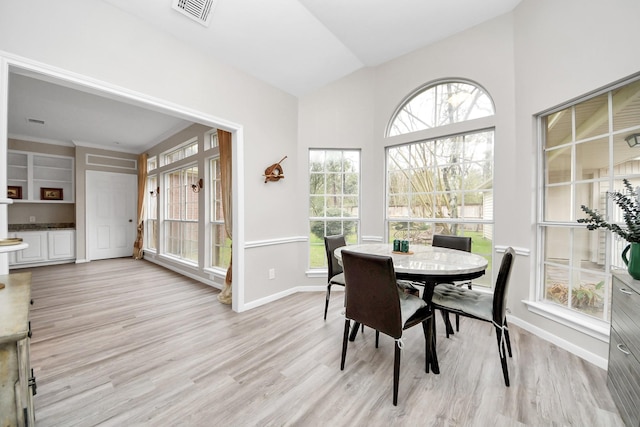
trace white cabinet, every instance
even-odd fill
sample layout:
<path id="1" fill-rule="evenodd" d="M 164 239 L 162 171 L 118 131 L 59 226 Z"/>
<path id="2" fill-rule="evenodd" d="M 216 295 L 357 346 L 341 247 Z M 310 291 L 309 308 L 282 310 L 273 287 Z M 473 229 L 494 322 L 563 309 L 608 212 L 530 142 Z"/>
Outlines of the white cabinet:
<path id="1" fill-rule="evenodd" d="M 39 231 L 35 232 L 24 232 L 16 233 L 16 237 L 22 238 L 24 243 L 28 243 L 29 247 L 16 253 L 16 263 L 25 263 L 42 262 L 47 260 L 47 231 Z"/>
<path id="2" fill-rule="evenodd" d="M 18 237 L 23 239 L 23 242 L 29 244 L 28 248 L 15 253 L 15 259 L 10 257 L 9 264 L 12 267 L 18 267 L 51 264 L 75 259 L 75 230 L 53 230 L 49 231 L 33 231 L 13 232 L 11 237 Z"/>
<path id="3" fill-rule="evenodd" d="M 12 190 L 14 201 L 21 202 L 56 203 L 74 203 L 74 159 L 71 157 L 50 155 L 27 152 L 8 150 L 7 157 L 7 184 Z"/>
<path id="4" fill-rule="evenodd" d="M 70 230 L 60 230 L 56 231 L 48 231 L 48 260 L 57 260 L 70 259 L 75 257 L 75 232 Z"/>

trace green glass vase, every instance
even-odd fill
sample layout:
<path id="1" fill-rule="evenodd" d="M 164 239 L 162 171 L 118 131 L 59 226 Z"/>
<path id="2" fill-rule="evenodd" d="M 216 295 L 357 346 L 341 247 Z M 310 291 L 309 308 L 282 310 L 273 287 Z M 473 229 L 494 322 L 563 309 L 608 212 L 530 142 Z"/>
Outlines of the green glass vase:
<path id="1" fill-rule="evenodd" d="M 640 243 L 631 243 L 623 250 L 622 254 L 622 258 L 624 262 L 631 277 L 637 280 L 640 280 Z M 630 255 L 627 259 L 627 254 L 630 249 Z"/>

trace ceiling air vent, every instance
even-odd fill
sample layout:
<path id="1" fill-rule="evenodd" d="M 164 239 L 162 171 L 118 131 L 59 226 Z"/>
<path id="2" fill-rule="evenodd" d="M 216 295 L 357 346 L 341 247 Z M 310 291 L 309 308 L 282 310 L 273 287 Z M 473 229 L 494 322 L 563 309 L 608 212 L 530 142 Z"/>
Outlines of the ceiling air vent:
<path id="1" fill-rule="evenodd" d="M 172 8 L 205 26 L 209 26 L 213 10 L 216 0 L 173 0 Z"/>

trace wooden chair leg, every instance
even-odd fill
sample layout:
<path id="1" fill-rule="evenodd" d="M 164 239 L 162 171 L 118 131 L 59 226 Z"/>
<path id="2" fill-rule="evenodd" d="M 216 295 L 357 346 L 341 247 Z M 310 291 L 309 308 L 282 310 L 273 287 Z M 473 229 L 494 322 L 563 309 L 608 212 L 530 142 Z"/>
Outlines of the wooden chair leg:
<path id="1" fill-rule="evenodd" d="M 425 372 L 429 374 L 429 368 L 431 351 L 430 350 L 431 331 L 428 319 L 422 322 L 423 331 L 425 338 Z"/>
<path id="2" fill-rule="evenodd" d="M 345 323 L 343 338 L 342 354 L 341 361 L 341 370 L 344 370 L 345 362 L 346 358 L 347 346 L 349 335 L 350 324 L 350 320 L 346 318 Z"/>
<path id="3" fill-rule="evenodd" d="M 429 331 L 431 334 L 429 341 L 429 353 L 428 368 L 430 367 L 434 374 L 439 374 L 439 366 L 437 357 L 436 346 L 436 322 L 435 315 L 432 311 L 432 314 L 427 321 L 431 323 L 428 325 Z M 430 371 L 427 369 L 427 373 Z"/>
<path id="4" fill-rule="evenodd" d="M 511 346 L 510 337 L 507 323 L 505 318 L 504 324 L 505 328 L 504 329 L 505 339 L 507 347 L 509 357 L 512 357 L 512 351 Z"/>
<path id="5" fill-rule="evenodd" d="M 379 346 L 379 332 L 380 331 L 376 330 L 376 334 L 375 347 L 378 348 Z"/>
<path id="6" fill-rule="evenodd" d="M 395 344 L 394 370 L 393 394 L 393 405 L 397 407 L 398 394 L 399 384 L 400 362 L 401 354 L 401 350 L 398 344 L 398 342 L 396 339 Z"/>
<path id="7" fill-rule="evenodd" d="M 445 310 L 440 310 L 442 317 L 444 325 L 445 325 L 446 336 L 448 339 L 450 335 L 454 333 L 453 330 L 449 317 L 449 312 Z"/>
<path id="8" fill-rule="evenodd" d="M 324 314 L 324 320 L 326 320 L 329 302 L 330 297 L 331 285 L 332 284 L 328 284 L 327 287 L 326 298 Z"/>
<path id="9" fill-rule="evenodd" d="M 500 327 L 496 327 L 496 334 L 498 345 L 499 354 L 502 368 L 505 384 L 508 388 L 510 386 L 509 379 L 507 363 L 506 355 L 506 351 L 504 343 L 502 340 L 502 330 Z M 505 338 L 506 340 L 506 335 Z"/>
<path id="10" fill-rule="evenodd" d="M 459 332 L 459 324 L 460 318 L 459 314 L 456 314 L 456 332 Z"/>

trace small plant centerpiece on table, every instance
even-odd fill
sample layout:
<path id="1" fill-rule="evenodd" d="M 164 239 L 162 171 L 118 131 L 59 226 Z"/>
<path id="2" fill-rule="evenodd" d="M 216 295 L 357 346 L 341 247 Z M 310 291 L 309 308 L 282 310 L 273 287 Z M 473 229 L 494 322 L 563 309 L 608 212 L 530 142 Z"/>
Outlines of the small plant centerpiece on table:
<path id="1" fill-rule="evenodd" d="M 625 227 L 622 227 L 618 224 L 606 221 L 602 214 L 584 205 L 580 207 L 589 217 L 576 220 L 577 222 L 587 224 L 588 230 L 606 229 L 613 232 L 628 242 L 629 244 L 622 253 L 623 260 L 628 269 L 629 274 L 636 280 L 640 279 L 640 212 L 639 191 L 634 189 L 627 179 L 622 179 L 626 190 L 625 192 L 618 191 L 608 192 L 609 196 L 623 212 L 623 216 Z M 626 255 L 631 249 L 631 255 L 628 260 Z"/>

